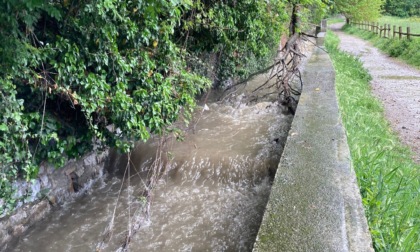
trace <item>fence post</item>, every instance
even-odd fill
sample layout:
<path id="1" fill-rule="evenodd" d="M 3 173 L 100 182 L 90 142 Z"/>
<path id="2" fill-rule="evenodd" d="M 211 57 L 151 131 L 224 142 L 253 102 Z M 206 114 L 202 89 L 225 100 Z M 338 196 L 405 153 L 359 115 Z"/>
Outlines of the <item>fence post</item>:
<path id="1" fill-rule="evenodd" d="M 382 26 L 380 26 L 379 29 L 379 37 L 382 37 Z"/>
<path id="2" fill-rule="evenodd" d="M 395 24 L 394 26 L 393 24 L 393 38 L 395 38 L 396 28 Z"/>
<path id="3" fill-rule="evenodd" d="M 391 38 L 390 34 L 391 32 L 390 24 L 388 24 L 388 38 Z"/>
<path id="4" fill-rule="evenodd" d="M 411 39 L 410 32 L 410 27 L 407 27 L 407 39 L 410 40 Z"/>
<path id="5" fill-rule="evenodd" d="M 377 22 L 377 23 L 376 27 L 377 25 L 376 30 L 377 32 L 375 33 L 379 34 L 379 22 Z"/>
<path id="6" fill-rule="evenodd" d="M 402 39 L 402 28 L 403 27 L 399 26 L 399 39 Z"/>
<path id="7" fill-rule="evenodd" d="M 384 38 L 386 38 L 387 34 L 387 26 L 385 23 L 383 27 L 384 31 L 383 29 L 384 33 Z"/>
<path id="8" fill-rule="evenodd" d="M 387 32 L 386 28 L 386 24 L 384 24 L 384 38 L 386 38 L 386 32 Z"/>

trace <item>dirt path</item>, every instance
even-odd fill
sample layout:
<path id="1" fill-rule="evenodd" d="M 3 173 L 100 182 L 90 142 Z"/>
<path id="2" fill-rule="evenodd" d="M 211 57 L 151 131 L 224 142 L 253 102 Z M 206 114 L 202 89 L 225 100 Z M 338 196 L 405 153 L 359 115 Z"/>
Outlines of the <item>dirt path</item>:
<path id="1" fill-rule="evenodd" d="M 394 131 L 398 133 L 403 143 L 411 147 L 415 155 L 413 159 L 420 164 L 420 71 L 396 60 L 382 53 L 368 42 L 340 31 L 342 24 L 334 24 L 329 27 L 340 37 L 340 49 L 349 53 L 359 56 L 365 67 L 369 72 L 373 78 L 371 83 L 373 94 L 380 99 L 384 107 L 386 116 Z"/>

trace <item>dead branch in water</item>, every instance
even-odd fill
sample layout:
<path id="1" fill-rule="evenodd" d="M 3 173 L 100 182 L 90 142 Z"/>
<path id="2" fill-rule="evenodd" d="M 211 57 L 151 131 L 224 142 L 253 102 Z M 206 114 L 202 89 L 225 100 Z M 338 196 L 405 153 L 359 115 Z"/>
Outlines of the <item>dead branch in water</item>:
<path id="1" fill-rule="evenodd" d="M 300 35 L 296 32 L 288 41 L 285 46 L 281 49 L 280 54 L 280 59 L 278 59 L 272 72 L 272 74 L 267 81 L 255 89 L 254 92 L 261 89 L 274 87 L 278 90 L 279 100 L 281 103 L 289 108 L 290 112 L 294 113 L 296 102 L 292 95 L 300 95 L 300 90 L 297 90 L 292 87 L 292 82 L 297 77 L 301 87 L 303 85 L 299 68 L 298 68 L 301 61 L 301 57 L 305 56 L 300 52 L 299 39 Z M 269 80 L 276 78 L 273 84 L 269 84 Z"/>
<path id="2" fill-rule="evenodd" d="M 300 71 L 298 67 L 301 61 L 301 58 L 306 56 L 301 53 L 299 44 L 301 34 L 296 33 L 292 36 L 291 36 L 283 48 L 279 51 L 278 56 L 273 64 L 268 67 L 250 75 L 247 79 L 239 82 L 225 89 L 227 91 L 235 87 L 245 83 L 255 76 L 269 71 L 269 77 L 251 92 L 254 93 L 269 89 L 269 94 L 277 93 L 279 101 L 282 105 L 286 106 L 293 115 L 297 102 L 293 96 L 299 96 L 302 89 L 303 83 Z M 297 87 L 293 87 L 294 81 L 297 81 Z M 277 91 L 272 91 L 273 87 Z M 264 97 L 268 95 L 263 95 Z"/>
<path id="3" fill-rule="evenodd" d="M 294 4 L 292 18 L 289 29 L 291 34 L 293 34 L 288 40 L 283 48 L 279 52 L 273 64 L 263 69 L 252 74 L 246 79 L 239 82 L 225 89 L 225 92 L 235 87 L 243 84 L 255 76 L 261 74 L 265 73 L 271 69 L 268 77 L 266 81 L 254 89 L 252 93 L 268 90 L 269 94 L 273 94 L 272 89 L 275 89 L 280 103 L 288 108 L 288 109 L 293 115 L 296 108 L 297 102 L 294 96 L 300 95 L 303 84 L 299 67 L 298 69 L 302 57 L 306 57 L 301 52 L 300 47 L 301 37 L 305 40 L 304 36 L 311 37 L 314 36 L 299 32 L 300 22 L 299 14 L 300 10 L 300 4 Z M 294 88 L 293 85 L 297 81 L 298 87 Z M 258 96 L 254 99 L 258 100 Z M 252 97 L 256 97 L 253 94 Z"/>

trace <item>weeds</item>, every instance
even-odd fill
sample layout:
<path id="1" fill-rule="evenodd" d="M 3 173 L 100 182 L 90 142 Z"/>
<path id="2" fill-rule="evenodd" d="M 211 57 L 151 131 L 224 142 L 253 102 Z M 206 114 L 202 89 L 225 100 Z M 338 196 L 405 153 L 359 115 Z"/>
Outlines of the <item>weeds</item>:
<path id="1" fill-rule="evenodd" d="M 336 70 L 336 87 L 342 119 L 345 126 L 352 158 L 353 166 L 356 172 L 364 206 L 373 240 L 375 251 L 420 251 L 420 166 L 415 164 L 411 159 L 412 153 L 400 143 L 397 137 L 391 130 L 384 116 L 383 109 L 379 101 L 372 96 L 369 84 L 370 78 L 359 59 L 338 50 L 339 38 L 329 31 L 326 38 L 326 46 L 329 52 Z"/>

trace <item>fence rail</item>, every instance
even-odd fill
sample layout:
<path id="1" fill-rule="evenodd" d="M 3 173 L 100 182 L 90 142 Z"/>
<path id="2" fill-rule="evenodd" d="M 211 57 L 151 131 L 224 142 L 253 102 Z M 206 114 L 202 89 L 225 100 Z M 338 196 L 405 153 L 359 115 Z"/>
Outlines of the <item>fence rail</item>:
<path id="1" fill-rule="evenodd" d="M 374 33 L 379 35 L 379 37 L 390 38 L 391 36 L 391 25 L 389 24 L 380 25 L 379 23 L 362 21 L 363 22 L 356 22 L 352 21 L 351 24 L 358 25 L 360 29 L 364 29 L 365 30 L 374 32 Z M 396 25 L 393 25 L 392 33 L 392 37 L 395 38 L 397 34 L 399 39 L 403 39 L 402 38 L 404 34 L 407 38 L 407 39 L 411 39 L 413 37 L 420 37 L 420 34 L 415 34 L 411 33 L 410 28 L 411 27 L 406 27 L 406 32 L 403 32 L 401 26 L 398 27 L 398 31 L 396 28 Z"/>

